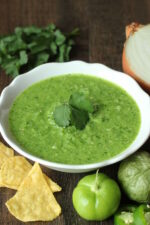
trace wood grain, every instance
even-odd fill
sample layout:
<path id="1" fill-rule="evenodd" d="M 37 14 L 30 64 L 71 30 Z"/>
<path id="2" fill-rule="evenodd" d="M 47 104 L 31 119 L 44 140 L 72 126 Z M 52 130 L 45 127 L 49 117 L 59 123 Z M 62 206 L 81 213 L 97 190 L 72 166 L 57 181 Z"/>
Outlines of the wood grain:
<path id="1" fill-rule="evenodd" d="M 131 22 L 136 21 L 143 23 L 150 23 L 150 4 L 148 0 L 139 1 L 135 0 L 92 0 L 94 1 L 86 0 L 25 0 L 27 1 L 19 0 L 0 0 L 0 35 L 10 33 L 17 26 L 23 26 L 35 24 L 35 25 L 42 26 L 52 22 L 65 31 L 69 32 L 75 27 L 80 27 L 80 35 L 77 39 L 77 47 L 73 50 L 71 59 L 78 59 L 93 62 L 98 62 L 103 63 L 117 70 L 122 70 L 121 63 L 121 57 L 124 40 L 124 31 L 125 25 Z M 113 225 L 113 220 L 111 217 L 109 220 L 101 222 L 89 222 L 82 219 L 77 215 L 72 205 L 72 192 L 79 179 L 86 174 L 70 174 L 58 172 L 43 168 L 45 172 L 61 185 L 63 189 L 62 193 L 57 193 L 56 197 L 62 208 L 62 215 L 54 221 L 49 223 L 44 222 L 28 223 L 30 225 L 45 225 L 49 224 L 54 225 Z M 24 224 L 12 217 L 5 206 L 5 203 L 15 192 L 9 189 L 1 188 L 0 193 L 0 225 L 19 225 Z M 4 72 L 0 71 L 0 92 L 10 83 L 11 79 L 10 77 L 6 76 Z M 101 171 L 116 179 L 118 164 L 101 169 Z M 142 148 L 149 150 L 150 140 Z M 123 194 L 122 202 L 126 202 L 127 200 Z M 1 138 L 3 142 L 5 141 Z"/>

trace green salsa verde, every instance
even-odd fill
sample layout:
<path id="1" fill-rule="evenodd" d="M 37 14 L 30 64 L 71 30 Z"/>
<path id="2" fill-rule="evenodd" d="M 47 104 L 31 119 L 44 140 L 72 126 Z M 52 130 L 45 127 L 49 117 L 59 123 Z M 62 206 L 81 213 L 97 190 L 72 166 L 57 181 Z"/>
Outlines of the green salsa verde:
<path id="1" fill-rule="evenodd" d="M 125 150 L 134 140 L 139 130 L 141 122 L 140 111 L 134 100 L 122 89 L 118 86 L 105 80 L 91 76 L 79 74 L 69 74 L 50 78 L 42 81 L 31 86 L 17 97 L 13 104 L 9 114 L 9 122 L 11 131 L 15 138 L 26 151 L 45 160 L 67 164 L 88 164 L 109 159 Z M 69 126 L 65 128 L 58 126 L 55 122 L 53 115 L 55 107 L 63 103 L 67 102 L 71 94 L 76 91 L 80 91 L 90 98 L 91 102 L 99 105 L 99 110 L 95 113 L 90 115 L 90 119 L 86 126 L 83 130 L 76 129 L 75 126 Z"/>

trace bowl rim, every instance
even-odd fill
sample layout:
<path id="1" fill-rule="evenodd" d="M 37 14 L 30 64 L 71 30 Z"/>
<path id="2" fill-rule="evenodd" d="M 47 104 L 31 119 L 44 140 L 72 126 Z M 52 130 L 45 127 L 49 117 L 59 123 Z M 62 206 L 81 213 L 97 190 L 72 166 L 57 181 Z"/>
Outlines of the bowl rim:
<path id="1" fill-rule="evenodd" d="M 48 161 L 49 160 L 42 159 L 38 157 L 27 152 L 18 146 L 12 141 L 9 138 L 5 132 L 0 119 L 0 132 L 5 141 L 17 152 L 27 158 L 33 161 L 35 161 L 41 164 L 50 168 L 55 168 L 59 169 L 74 170 L 78 171 L 79 170 L 89 170 L 98 168 L 113 164 L 122 160 L 137 151 L 145 142 L 149 137 L 150 135 L 150 122 L 149 125 L 149 131 L 144 137 L 142 141 L 137 145 L 136 149 L 133 150 L 129 152 L 127 152 L 127 148 L 119 154 L 118 154 L 111 158 L 103 161 L 94 163 L 86 164 L 66 164 Z M 139 85 L 133 78 L 126 74 L 115 70 L 108 67 L 102 64 L 98 63 L 88 63 L 83 61 L 77 60 L 68 62 L 60 63 L 46 63 L 39 66 L 23 74 L 16 77 L 8 86 L 4 88 L 0 96 L 0 118 L 1 116 L 1 102 L 2 104 L 4 98 L 7 94 L 8 90 L 15 86 L 15 83 L 22 79 L 22 77 L 32 75 L 32 73 L 42 69 L 47 66 L 54 65 L 54 64 L 57 66 L 62 65 L 66 66 L 67 65 L 74 64 L 78 65 L 91 66 L 101 67 L 101 69 L 109 70 L 111 72 L 119 74 L 124 76 L 137 88 L 139 92 L 143 97 L 148 99 L 149 97 L 149 103 L 150 101 L 150 96 L 145 92 L 142 89 Z M 140 131 L 140 128 L 139 131 L 134 141 L 136 140 L 138 135 Z M 139 108 L 139 109 L 141 113 L 141 109 Z M 132 142 L 131 144 L 127 147 L 131 146 Z M 111 80 L 109 81 L 113 83 Z M 59 74 L 62 75 L 64 74 Z"/>

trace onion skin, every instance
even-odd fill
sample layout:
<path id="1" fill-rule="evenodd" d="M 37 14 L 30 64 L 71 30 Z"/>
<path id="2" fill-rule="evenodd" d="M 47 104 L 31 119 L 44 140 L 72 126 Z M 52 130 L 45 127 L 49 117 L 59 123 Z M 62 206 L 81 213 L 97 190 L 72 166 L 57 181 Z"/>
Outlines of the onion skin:
<path id="1" fill-rule="evenodd" d="M 126 39 L 129 39 L 127 38 L 135 32 L 139 30 L 138 29 L 144 26 L 144 25 L 134 22 L 126 26 Z"/>
<path id="2" fill-rule="evenodd" d="M 125 51 L 125 47 L 126 43 L 125 41 L 122 55 L 122 68 L 125 73 L 133 77 L 141 86 L 144 90 L 150 94 L 150 85 L 148 84 L 139 77 L 141 76 L 136 75 L 130 68 L 129 62 L 128 61 L 126 57 Z M 126 42 L 130 36 L 131 35 L 139 29 L 145 25 L 142 25 L 138 23 L 131 23 L 130 25 L 126 26 Z"/>

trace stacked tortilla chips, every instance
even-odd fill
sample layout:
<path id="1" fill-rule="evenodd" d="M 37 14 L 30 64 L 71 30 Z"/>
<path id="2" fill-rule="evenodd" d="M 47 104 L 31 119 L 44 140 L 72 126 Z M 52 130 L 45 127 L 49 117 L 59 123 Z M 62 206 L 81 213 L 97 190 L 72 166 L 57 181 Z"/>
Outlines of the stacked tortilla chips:
<path id="1" fill-rule="evenodd" d="M 6 202 L 6 205 L 11 214 L 15 216 L 18 219 L 24 222 L 33 221 L 50 221 L 56 218 L 61 212 L 61 208 L 54 197 L 53 192 L 61 191 L 61 187 L 44 174 L 43 175 L 42 171 L 40 167 L 37 162 L 32 166 L 24 157 L 20 156 L 14 156 L 13 150 L 0 143 L 0 187 L 6 187 L 17 190 L 16 194 L 12 198 Z"/>

